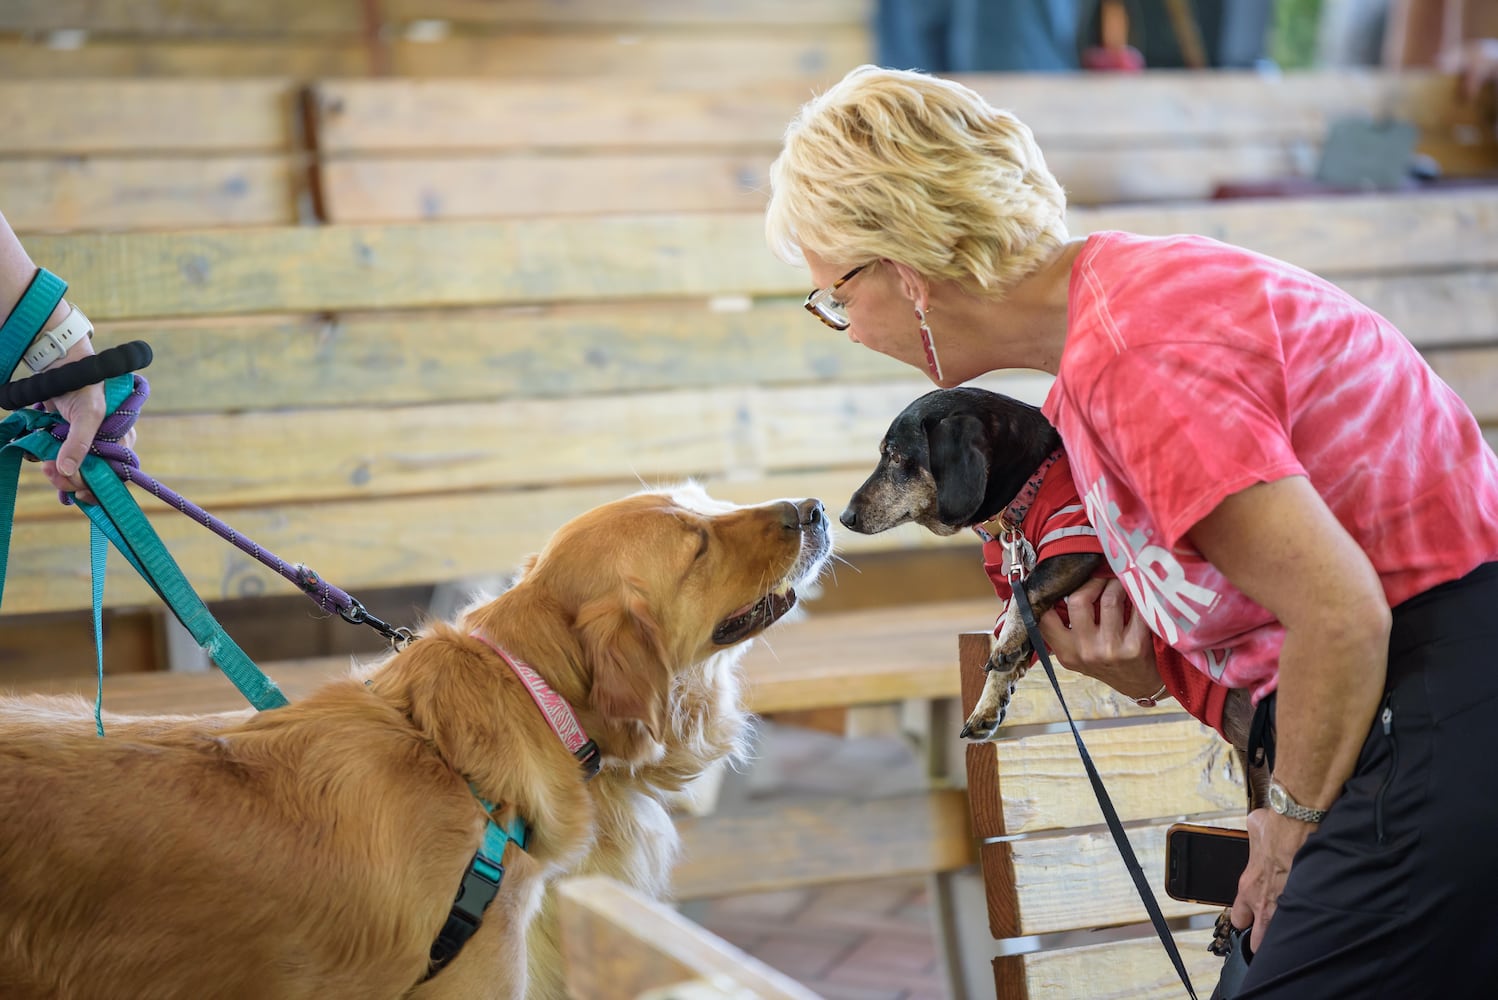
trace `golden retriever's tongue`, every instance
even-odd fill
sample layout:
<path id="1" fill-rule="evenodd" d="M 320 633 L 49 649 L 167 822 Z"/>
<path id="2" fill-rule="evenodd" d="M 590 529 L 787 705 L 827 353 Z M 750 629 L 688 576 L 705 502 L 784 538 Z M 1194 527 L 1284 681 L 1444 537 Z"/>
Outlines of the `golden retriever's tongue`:
<path id="1" fill-rule="evenodd" d="M 790 610 L 798 599 L 794 590 L 788 590 L 783 594 L 770 594 L 758 601 L 744 606 L 719 623 L 712 635 L 712 641 L 718 645 L 732 645 L 768 627 Z"/>

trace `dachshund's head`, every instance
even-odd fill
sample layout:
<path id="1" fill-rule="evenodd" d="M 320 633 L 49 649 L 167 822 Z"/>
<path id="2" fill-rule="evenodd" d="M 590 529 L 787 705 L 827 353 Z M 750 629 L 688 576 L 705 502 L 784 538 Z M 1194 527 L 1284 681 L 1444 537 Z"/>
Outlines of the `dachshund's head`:
<path id="1" fill-rule="evenodd" d="M 841 523 L 855 531 L 872 535 L 911 521 L 939 535 L 948 535 L 996 515 L 1012 500 L 1041 461 L 1060 444 L 1058 435 L 1037 407 L 989 390 L 962 387 L 930 391 L 907 406 L 891 423 L 880 445 L 880 459 L 872 475 L 859 487 L 840 516 Z"/>

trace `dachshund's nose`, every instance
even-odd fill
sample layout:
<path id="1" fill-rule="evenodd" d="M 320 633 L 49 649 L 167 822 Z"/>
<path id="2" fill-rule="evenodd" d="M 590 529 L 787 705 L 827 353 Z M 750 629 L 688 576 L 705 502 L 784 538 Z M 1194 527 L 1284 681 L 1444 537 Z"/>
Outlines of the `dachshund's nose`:
<path id="1" fill-rule="evenodd" d="M 842 524 L 850 529 L 854 530 L 858 530 L 858 514 L 855 508 L 850 505 L 840 515 L 839 519 Z"/>
<path id="2" fill-rule="evenodd" d="M 826 518 L 825 509 L 821 501 L 815 498 L 808 498 L 796 504 L 801 526 L 814 527 L 820 525 L 825 525 Z"/>

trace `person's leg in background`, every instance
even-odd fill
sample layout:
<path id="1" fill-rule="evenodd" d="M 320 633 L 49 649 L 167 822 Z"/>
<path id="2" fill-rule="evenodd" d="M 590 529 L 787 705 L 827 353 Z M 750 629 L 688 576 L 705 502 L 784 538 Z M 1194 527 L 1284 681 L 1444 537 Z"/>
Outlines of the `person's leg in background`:
<path id="1" fill-rule="evenodd" d="M 1096 4 L 1096 0 L 952 0 L 952 11 L 948 28 L 948 50 L 951 55 L 951 72 L 1023 71 L 1032 72 L 1060 72 L 1076 70 L 1080 67 L 1080 33 L 1084 18 Z"/>
<path id="2" fill-rule="evenodd" d="M 918 69 L 933 73 L 952 72 L 948 47 L 949 29 L 952 13 L 952 0 L 879 0 L 875 15 L 876 60 L 879 65 L 895 69 Z"/>

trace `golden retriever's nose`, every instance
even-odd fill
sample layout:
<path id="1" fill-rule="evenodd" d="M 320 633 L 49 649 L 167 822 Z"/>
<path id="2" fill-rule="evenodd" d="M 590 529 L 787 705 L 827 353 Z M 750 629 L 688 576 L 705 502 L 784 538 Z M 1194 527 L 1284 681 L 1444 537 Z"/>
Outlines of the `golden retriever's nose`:
<path id="1" fill-rule="evenodd" d="M 781 511 L 783 525 L 787 530 L 800 531 L 807 528 L 825 527 L 826 522 L 825 511 L 822 502 L 814 497 L 795 502 L 785 501 Z"/>

